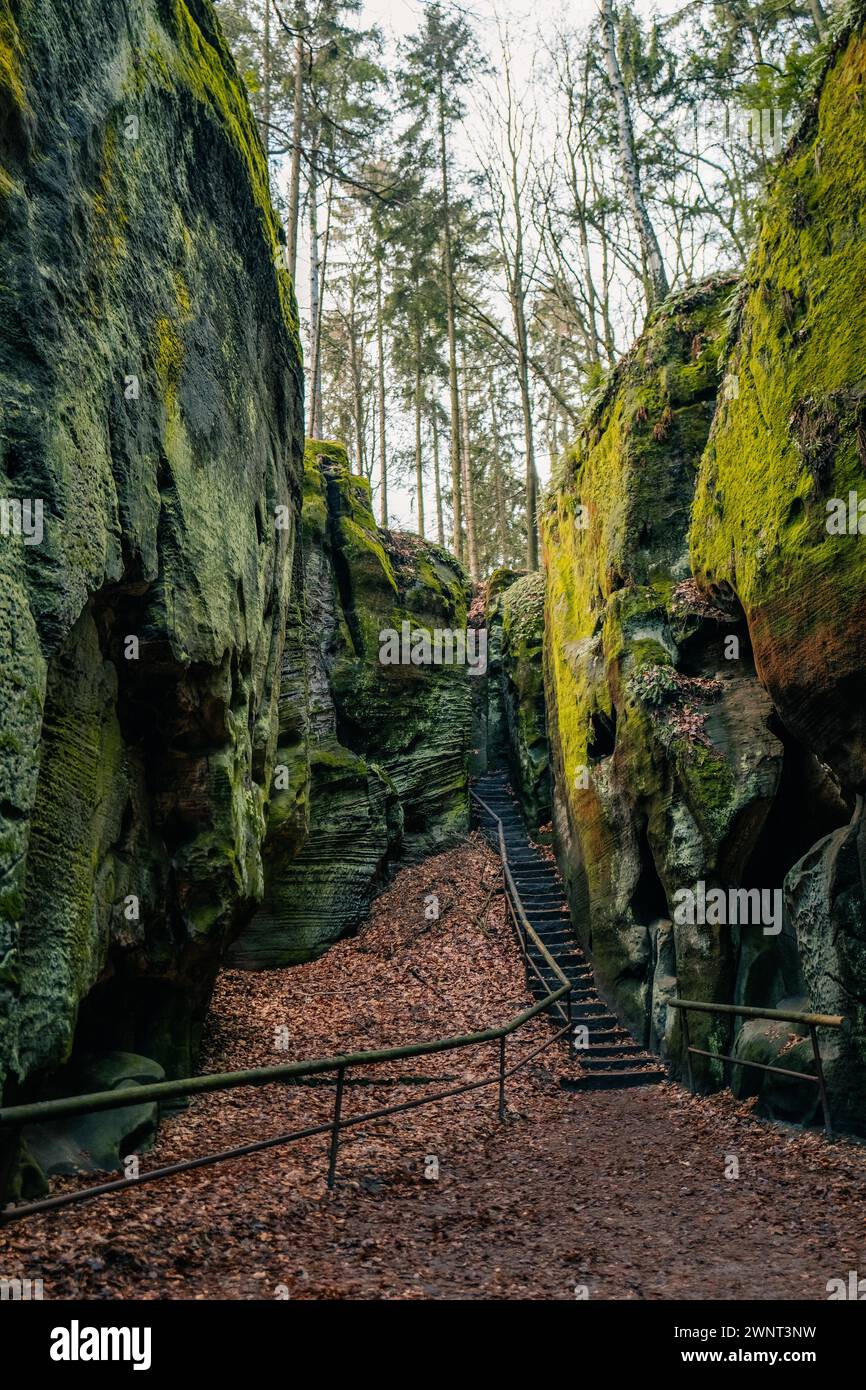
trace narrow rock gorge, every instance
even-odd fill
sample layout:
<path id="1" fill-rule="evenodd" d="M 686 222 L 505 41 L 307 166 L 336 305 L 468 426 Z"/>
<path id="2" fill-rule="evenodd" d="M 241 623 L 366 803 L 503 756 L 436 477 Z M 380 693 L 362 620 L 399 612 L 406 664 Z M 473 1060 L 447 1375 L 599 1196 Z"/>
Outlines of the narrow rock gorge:
<path id="1" fill-rule="evenodd" d="M 860 308 L 866 258 L 866 171 L 863 160 L 866 41 L 862 3 L 827 45 L 810 104 L 771 177 L 754 245 L 742 274 L 716 274 L 660 298 L 631 348 L 596 382 L 538 509 L 541 567 L 500 563 L 485 579 L 457 527 L 456 554 L 421 534 L 377 524 L 371 482 L 342 441 L 306 439 L 299 310 L 258 126 L 210 0 L 0 1 L 0 447 L 3 466 L 0 627 L 0 1092 L 4 1105 L 193 1074 L 218 971 L 276 969 L 311 962 L 358 928 L 395 869 L 459 845 L 470 831 L 470 776 L 507 766 L 530 836 L 555 854 L 575 932 L 600 992 L 636 1041 L 702 1094 L 729 1087 L 774 1120 L 819 1121 L 817 1088 L 700 1054 L 689 1065 L 677 999 L 845 1015 L 823 1050 L 835 1124 L 866 1134 L 866 518 L 866 330 Z M 0 1139 L 0 1188 L 26 1197 L 57 1173 L 112 1167 L 154 1138 L 156 1105 Z M 690 1041 L 705 1052 L 812 1073 L 812 1041 L 803 1025 L 696 1014 Z M 483 660 L 437 658 L 413 646 L 439 635 L 483 638 Z M 485 477 L 502 492 L 495 439 Z M 710 894 L 739 912 L 704 910 Z"/>

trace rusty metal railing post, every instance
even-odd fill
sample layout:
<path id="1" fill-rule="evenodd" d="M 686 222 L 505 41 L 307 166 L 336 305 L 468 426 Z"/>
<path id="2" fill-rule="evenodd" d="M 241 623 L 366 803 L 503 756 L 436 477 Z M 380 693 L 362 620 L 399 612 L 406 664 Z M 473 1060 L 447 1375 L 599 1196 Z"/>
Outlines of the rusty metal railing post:
<path id="1" fill-rule="evenodd" d="M 345 1066 L 339 1066 L 337 1070 L 337 1077 L 334 1114 L 329 1155 L 329 1164 L 327 1180 L 327 1189 L 333 1189 L 334 1185 L 339 1142 L 340 1123 L 345 1070 Z"/>
<path id="2" fill-rule="evenodd" d="M 812 1045 L 817 1077 L 821 1100 L 824 1119 L 825 1131 L 828 1137 L 832 1137 L 833 1132 L 830 1114 L 829 1103 L 818 1039 L 816 1024 L 810 1024 L 809 1029 Z"/>
<path id="3" fill-rule="evenodd" d="M 687 1009 L 682 1009 L 681 1013 L 683 1037 L 685 1049 L 685 1055 L 689 1088 L 692 1092 L 695 1089 L 692 1065 L 690 1045 L 690 1038 Z"/>
<path id="4" fill-rule="evenodd" d="M 504 1034 L 499 1040 L 499 1088 L 498 1117 L 501 1122 L 505 1120 L 506 1114 L 506 1038 Z"/>

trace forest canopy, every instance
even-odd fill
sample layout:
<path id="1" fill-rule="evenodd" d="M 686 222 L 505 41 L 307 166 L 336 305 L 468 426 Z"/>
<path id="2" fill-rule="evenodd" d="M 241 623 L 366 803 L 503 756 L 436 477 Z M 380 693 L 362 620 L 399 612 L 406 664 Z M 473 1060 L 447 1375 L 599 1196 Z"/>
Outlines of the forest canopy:
<path id="1" fill-rule="evenodd" d="M 305 352 L 307 434 L 345 441 L 354 470 L 371 480 L 378 518 L 450 546 L 476 578 L 501 565 L 538 567 L 538 490 L 575 434 L 580 408 L 640 331 L 647 311 L 666 295 L 711 273 L 738 271 L 756 232 L 766 177 L 799 119 L 834 19 L 821 0 L 689 0 L 652 11 L 645 5 L 611 0 L 541 12 L 530 21 L 505 5 L 474 11 L 440 0 L 427 0 L 400 35 L 375 22 L 359 0 L 220 0 L 216 5 L 258 119 L 300 308 Z"/>

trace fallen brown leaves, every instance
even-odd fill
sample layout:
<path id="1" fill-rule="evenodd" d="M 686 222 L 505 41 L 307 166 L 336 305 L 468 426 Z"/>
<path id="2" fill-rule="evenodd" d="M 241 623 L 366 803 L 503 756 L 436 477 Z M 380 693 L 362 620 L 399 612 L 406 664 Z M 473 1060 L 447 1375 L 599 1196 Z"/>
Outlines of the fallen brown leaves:
<path id="1" fill-rule="evenodd" d="M 336 1192 L 326 1191 L 326 1134 L 41 1217 L 0 1232 L 0 1273 L 43 1277 L 46 1297 L 299 1299 L 572 1298 L 578 1284 L 600 1298 L 826 1297 L 826 1280 L 866 1266 L 866 1161 L 861 1147 L 760 1124 L 728 1094 L 702 1100 L 672 1084 L 625 1092 L 564 1093 L 558 1080 L 569 1071 L 565 1047 L 557 1043 L 508 1084 L 508 1122 L 497 1122 L 495 1087 L 349 1130 L 341 1144 Z M 504 919 L 496 857 L 476 837 L 459 849 L 400 872 L 358 935 L 303 968 L 257 974 L 227 972 L 220 978 L 205 1042 L 204 1070 L 221 1070 L 420 1040 L 501 1022 L 527 1005 L 522 965 Z M 324 1121 L 333 1113 L 333 1083 L 251 1088 L 201 1098 L 163 1125 L 156 1152 L 143 1156 L 144 1168 Z M 424 1077 L 461 1080 L 489 1074 L 495 1065 L 495 1044 L 354 1073 L 343 1102 L 346 1115 L 420 1096 Z M 512 1058 L 550 1037 L 550 1024 L 538 1019 L 507 1045 Z M 724 1178 L 731 1154 L 738 1158 L 740 1179 Z"/>

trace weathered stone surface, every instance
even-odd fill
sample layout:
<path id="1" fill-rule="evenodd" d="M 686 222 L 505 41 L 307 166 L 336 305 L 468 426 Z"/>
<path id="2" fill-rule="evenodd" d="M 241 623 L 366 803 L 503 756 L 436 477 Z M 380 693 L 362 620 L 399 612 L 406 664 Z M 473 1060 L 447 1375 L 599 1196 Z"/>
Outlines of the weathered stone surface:
<path id="1" fill-rule="evenodd" d="M 483 678 L 474 680 L 471 687 L 473 718 L 471 772 L 473 776 L 481 775 L 489 769 L 505 763 L 511 757 L 511 739 L 505 707 L 502 662 L 503 596 L 508 589 L 523 573 L 503 567 L 492 573 L 475 600 L 483 611 L 479 615 L 487 635 L 487 673 Z"/>
<path id="2" fill-rule="evenodd" d="M 820 840 L 791 870 L 785 880 L 786 904 L 796 932 L 809 1005 L 816 1012 L 844 1016 L 844 1031 L 820 1034 L 835 1123 L 866 1134 L 866 833 L 862 797 L 859 797 L 853 822 Z"/>
<path id="3" fill-rule="evenodd" d="M 859 96 L 866 78 L 866 22 L 863 4 L 856 4 L 852 21 L 834 45 L 816 98 L 773 179 L 756 241 L 738 295 L 725 379 L 737 389 L 723 394 L 699 473 L 691 537 L 693 571 L 708 594 L 734 594 L 746 615 L 758 673 L 786 727 L 853 789 L 866 788 L 866 603 L 866 539 L 857 529 L 857 498 L 866 499 L 866 392 L 863 365 L 866 354 L 866 324 L 861 309 L 866 263 L 866 167 L 861 156 L 866 136 L 866 111 Z M 855 533 L 834 534 L 827 524 L 836 498 L 847 516 L 850 493 L 855 495 Z"/>
<path id="4" fill-rule="evenodd" d="M 285 666 L 292 691 L 287 706 L 295 704 L 295 671 L 304 666 L 309 714 L 305 737 L 281 738 L 277 761 L 286 767 L 287 790 L 274 789 L 267 842 L 265 903 L 230 951 L 230 962 L 249 968 L 289 964 L 315 955 L 358 923 L 393 857 L 418 857 L 451 844 L 468 826 L 468 770 L 472 715 L 467 665 L 384 664 L 380 658 L 383 631 L 448 629 L 465 633 L 470 586 L 454 558 L 430 542 L 376 528 L 367 481 L 352 475 L 343 446 L 314 440 L 307 444 L 303 512 L 304 613 L 298 640 L 288 642 Z M 309 836 L 298 851 L 297 828 L 308 804 Z M 290 653 L 293 646 L 302 652 L 302 664 Z"/>
<path id="5" fill-rule="evenodd" d="M 804 1026 L 772 1020 L 750 1020 L 741 1027 L 735 1039 L 732 1055 L 762 1066 L 774 1066 L 811 1075 L 815 1074 L 814 1056 L 811 1041 Z M 820 1117 L 820 1095 L 815 1083 L 765 1072 L 749 1067 L 732 1066 L 731 1087 L 738 1097 L 759 1096 L 761 1113 L 772 1119 L 808 1123 Z M 808 1000 L 802 997 L 779 1000 L 779 1006 L 794 1011 L 808 1011 Z"/>
<path id="6" fill-rule="evenodd" d="M 831 49 L 811 107 L 773 177 L 757 242 L 738 293 L 728 352 L 726 380 L 737 390 L 722 394 L 699 471 L 690 541 L 693 572 L 708 599 L 737 604 L 745 616 L 759 678 L 772 698 L 787 751 L 779 802 L 797 800 L 787 856 L 776 855 L 786 883 L 788 964 L 784 981 L 793 993 L 794 973 L 812 1008 L 847 1016 L 845 1033 L 828 1039 L 832 1108 L 862 1127 L 866 1093 L 862 1034 L 866 960 L 863 955 L 864 881 L 858 863 L 859 813 L 848 826 L 854 795 L 866 787 L 866 543 L 859 527 L 858 500 L 866 497 L 863 369 L 866 329 L 858 309 L 866 264 L 863 224 L 866 184 L 862 157 L 866 119 L 859 97 L 866 72 L 866 9 L 859 3 Z M 751 993 L 766 1001 L 784 982 L 769 979 L 762 951 L 750 961 Z"/>
<path id="7" fill-rule="evenodd" d="M 108 1171 L 119 1168 L 127 1154 L 141 1152 L 149 1148 L 156 1134 L 158 1107 L 153 1102 L 85 1115 L 73 1120 L 32 1125 L 24 1130 L 22 1138 L 29 1160 L 47 1177 L 85 1171 Z M 62 1078 L 65 1093 L 81 1094 L 155 1083 L 164 1079 L 164 1070 L 150 1059 L 123 1052 L 112 1052 L 94 1056 L 83 1056 Z M 24 1165 L 24 1195 L 32 1194 L 37 1187 Z"/>
<path id="8" fill-rule="evenodd" d="M 0 440 L 5 498 L 43 504 L 43 535 L 32 545 L 11 523 L 0 538 L 0 1071 L 8 1099 L 68 1058 L 78 1023 L 103 1046 L 149 1054 L 175 1073 L 188 1071 L 221 950 L 263 891 L 261 848 L 278 729 L 277 698 L 300 488 L 300 369 L 295 308 L 289 279 L 278 263 L 278 229 L 254 121 L 208 0 L 85 0 L 2 1 L 0 81 Z"/>
<path id="9" fill-rule="evenodd" d="M 547 502 L 543 523 L 547 581 L 545 656 L 549 735 L 555 772 L 554 835 L 575 919 L 602 987 L 636 1037 L 679 1055 L 679 1022 L 665 1004 L 675 987 L 682 997 L 730 1002 L 737 970 L 739 935 L 726 926 L 680 922 L 675 911 L 678 890 L 749 883 L 756 872 L 751 860 L 780 779 L 782 745 L 767 725 L 772 705 L 756 681 L 745 632 L 736 615 L 701 599 L 690 577 L 687 538 L 696 467 L 710 427 L 730 282 L 714 281 L 667 301 L 651 318 L 644 333 L 601 390 Z M 728 1038 L 725 1025 L 696 1014 L 691 1032 L 698 1045 L 715 1049 Z M 702 1085 L 721 1081 L 720 1067 L 696 1065 Z M 727 660 L 729 637 L 737 638 L 737 660 Z"/>
<path id="10" fill-rule="evenodd" d="M 551 798 L 543 662 L 545 581 L 543 571 L 537 571 L 519 579 L 502 593 L 501 688 L 508 730 L 514 790 L 518 793 L 530 828 L 536 830 L 550 821 Z"/>

